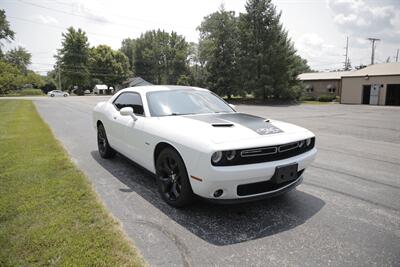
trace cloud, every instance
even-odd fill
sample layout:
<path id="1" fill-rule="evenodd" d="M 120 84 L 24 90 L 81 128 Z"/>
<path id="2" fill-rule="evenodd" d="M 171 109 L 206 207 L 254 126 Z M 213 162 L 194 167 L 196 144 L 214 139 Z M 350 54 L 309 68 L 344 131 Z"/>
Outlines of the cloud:
<path id="1" fill-rule="evenodd" d="M 296 48 L 299 54 L 304 58 L 306 58 L 310 65 L 313 69 L 317 69 L 336 68 L 342 65 L 342 51 L 338 51 L 342 48 L 338 48 L 335 46 L 326 42 L 322 37 L 315 33 L 308 33 L 301 36 L 295 43 Z"/>
<path id="2" fill-rule="evenodd" d="M 385 0 L 381 1 L 365 0 L 328 0 L 328 7 L 332 10 L 334 23 L 338 26 L 341 31 L 347 34 L 361 38 L 374 37 L 382 38 L 389 42 L 400 42 L 400 1 L 395 1 Z"/>
<path id="3" fill-rule="evenodd" d="M 46 24 L 58 25 L 59 23 L 59 21 L 55 18 L 51 16 L 47 15 L 43 15 L 41 14 L 35 17 L 37 18 L 37 19 L 43 23 Z"/>
<path id="4" fill-rule="evenodd" d="M 110 23 L 111 21 L 106 17 L 100 14 L 94 10 L 90 9 L 84 4 L 77 2 L 71 4 L 74 13 L 75 13 L 85 17 L 86 18 L 90 20 L 93 20 L 100 23 Z"/>

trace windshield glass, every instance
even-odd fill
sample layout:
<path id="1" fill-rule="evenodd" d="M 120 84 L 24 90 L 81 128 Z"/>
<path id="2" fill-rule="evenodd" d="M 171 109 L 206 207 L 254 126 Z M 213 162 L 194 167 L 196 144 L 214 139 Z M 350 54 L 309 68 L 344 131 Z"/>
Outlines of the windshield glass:
<path id="1" fill-rule="evenodd" d="M 186 89 L 184 90 L 156 91 L 147 93 L 147 98 L 151 116 L 159 116 L 182 115 L 193 114 L 216 113 L 233 113 L 234 111 L 227 103 L 217 96 L 207 91 L 190 90 Z"/>

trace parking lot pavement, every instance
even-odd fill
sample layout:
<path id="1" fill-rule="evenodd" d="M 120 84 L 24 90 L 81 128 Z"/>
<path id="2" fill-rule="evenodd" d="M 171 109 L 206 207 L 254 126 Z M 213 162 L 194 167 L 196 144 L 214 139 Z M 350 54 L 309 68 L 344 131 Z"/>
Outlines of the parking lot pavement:
<path id="1" fill-rule="evenodd" d="M 246 204 L 227 206 L 199 202 L 189 209 L 177 210 L 167 205 L 159 198 L 153 177 L 121 156 L 111 160 L 104 160 L 99 157 L 96 146 L 95 132 L 91 123 L 91 111 L 94 105 L 106 97 L 71 97 L 57 99 L 39 98 L 34 101 L 38 110 L 79 167 L 87 174 L 100 197 L 112 214 L 120 220 L 128 236 L 132 238 L 150 264 L 157 266 L 208 266 L 212 265 L 247 266 L 372 266 L 400 266 L 400 108 L 338 104 L 324 105 L 276 106 L 272 107 L 237 105 L 239 111 L 294 123 L 312 130 L 317 136 L 318 157 L 305 174 L 304 182 L 298 189 L 278 198 Z"/>

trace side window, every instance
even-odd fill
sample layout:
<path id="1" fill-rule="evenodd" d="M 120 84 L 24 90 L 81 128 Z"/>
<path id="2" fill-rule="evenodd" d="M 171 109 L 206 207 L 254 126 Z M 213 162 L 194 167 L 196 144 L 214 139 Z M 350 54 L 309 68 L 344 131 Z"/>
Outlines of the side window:
<path id="1" fill-rule="evenodd" d="M 144 115 L 144 111 L 142 101 L 140 95 L 136 93 L 122 93 L 122 94 L 118 96 L 116 100 L 114 101 L 114 105 L 119 111 L 121 108 L 128 107 L 132 107 L 134 111 L 135 114 L 140 115 Z"/>

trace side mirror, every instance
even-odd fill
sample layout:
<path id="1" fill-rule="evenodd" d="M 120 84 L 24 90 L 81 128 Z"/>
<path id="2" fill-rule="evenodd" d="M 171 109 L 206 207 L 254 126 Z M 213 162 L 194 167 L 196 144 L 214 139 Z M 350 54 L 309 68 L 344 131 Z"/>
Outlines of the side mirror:
<path id="1" fill-rule="evenodd" d="M 229 104 L 229 105 L 232 109 L 236 110 L 236 106 L 232 104 Z"/>
<path id="2" fill-rule="evenodd" d="M 125 107 L 120 109 L 120 114 L 123 116 L 131 116 L 136 122 L 137 118 L 132 107 Z"/>

